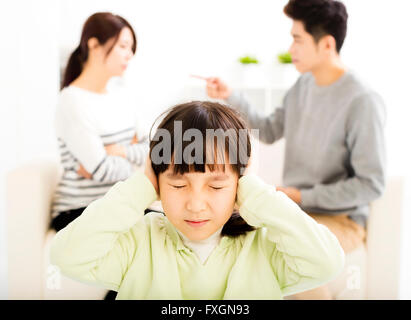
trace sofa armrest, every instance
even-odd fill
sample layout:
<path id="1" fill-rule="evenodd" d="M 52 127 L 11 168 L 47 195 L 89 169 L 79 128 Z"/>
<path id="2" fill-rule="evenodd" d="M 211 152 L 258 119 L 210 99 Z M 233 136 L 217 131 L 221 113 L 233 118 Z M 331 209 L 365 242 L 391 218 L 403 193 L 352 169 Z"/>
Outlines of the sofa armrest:
<path id="1" fill-rule="evenodd" d="M 264 143 L 257 140 L 253 136 L 252 141 L 252 153 L 251 172 L 258 174 L 266 183 L 276 186 L 282 186 L 283 180 L 284 153 L 285 149 L 285 139 L 283 138 L 273 144 L 268 145 Z"/>
<path id="2" fill-rule="evenodd" d="M 45 238 L 50 222 L 50 203 L 61 173 L 61 169 L 57 159 L 40 159 L 21 166 L 9 172 L 6 177 L 6 200 L 7 242 L 9 285 L 9 299 L 42 299 L 44 282 L 43 250 Z"/>
<path id="3" fill-rule="evenodd" d="M 387 181 L 386 190 L 382 197 L 371 204 L 371 209 L 367 226 L 367 299 L 399 299 L 400 272 L 401 234 L 401 226 L 403 222 L 404 181 L 404 177 L 389 177 Z"/>

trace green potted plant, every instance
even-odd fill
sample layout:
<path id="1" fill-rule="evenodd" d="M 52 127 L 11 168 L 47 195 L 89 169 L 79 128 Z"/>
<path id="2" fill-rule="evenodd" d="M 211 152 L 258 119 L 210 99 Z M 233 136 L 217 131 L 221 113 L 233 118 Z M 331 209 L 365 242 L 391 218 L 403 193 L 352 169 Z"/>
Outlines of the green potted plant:
<path id="1" fill-rule="evenodd" d="M 262 78 L 262 67 L 259 60 L 256 56 L 247 54 L 238 58 L 237 61 L 240 67 L 240 83 L 244 86 L 252 86 L 259 85 L 263 79 Z"/>
<path id="2" fill-rule="evenodd" d="M 292 62 L 292 58 L 290 53 L 288 52 L 284 52 L 286 53 L 281 53 L 277 55 L 278 62 L 282 64 L 291 64 Z"/>
<path id="3" fill-rule="evenodd" d="M 247 55 L 247 56 L 240 57 L 238 60 L 241 64 L 247 65 L 252 64 L 258 64 L 259 62 L 257 58 L 250 56 Z"/>
<path id="4" fill-rule="evenodd" d="M 295 81 L 298 77 L 298 73 L 292 63 L 292 55 L 288 52 L 279 52 L 274 61 L 274 69 L 273 67 L 271 82 L 276 85 L 285 86 L 291 86 Z"/>

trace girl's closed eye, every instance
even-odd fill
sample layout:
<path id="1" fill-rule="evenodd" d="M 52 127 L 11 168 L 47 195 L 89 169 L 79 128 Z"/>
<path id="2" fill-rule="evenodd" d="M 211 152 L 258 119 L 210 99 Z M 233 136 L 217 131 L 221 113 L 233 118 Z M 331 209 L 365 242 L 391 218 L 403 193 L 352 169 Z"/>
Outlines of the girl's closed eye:
<path id="1" fill-rule="evenodd" d="M 177 189 L 180 189 L 186 186 L 187 185 L 171 185 L 171 184 L 169 185 Z"/>
<path id="2" fill-rule="evenodd" d="M 224 188 L 224 186 L 210 186 L 211 188 L 215 190 L 219 190 Z"/>

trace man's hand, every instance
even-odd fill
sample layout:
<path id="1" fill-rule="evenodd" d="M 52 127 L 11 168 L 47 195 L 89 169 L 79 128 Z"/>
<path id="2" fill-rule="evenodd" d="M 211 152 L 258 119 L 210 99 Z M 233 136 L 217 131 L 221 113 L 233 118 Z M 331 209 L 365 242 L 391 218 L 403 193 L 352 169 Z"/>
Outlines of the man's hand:
<path id="1" fill-rule="evenodd" d="M 209 77 L 211 78 L 207 78 L 207 87 L 206 85 L 207 94 L 209 97 L 217 99 L 227 99 L 231 94 L 232 90 L 223 82 L 218 78 L 214 77 Z"/>
<path id="2" fill-rule="evenodd" d="M 121 157 L 126 158 L 126 150 L 124 146 L 119 144 L 112 144 L 104 147 L 108 155 L 116 156 L 120 156 Z"/>
<path id="3" fill-rule="evenodd" d="M 86 171 L 86 170 L 80 163 L 80 166 L 77 172 L 79 175 L 87 179 L 91 179 L 92 175 Z"/>
<path id="4" fill-rule="evenodd" d="M 292 187 L 276 187 L 277 191 L 281 191 L 287 195 L 288 197 L 298 204 L 302 203 L 301 202 L 301 193 L 299 189 Z"/>

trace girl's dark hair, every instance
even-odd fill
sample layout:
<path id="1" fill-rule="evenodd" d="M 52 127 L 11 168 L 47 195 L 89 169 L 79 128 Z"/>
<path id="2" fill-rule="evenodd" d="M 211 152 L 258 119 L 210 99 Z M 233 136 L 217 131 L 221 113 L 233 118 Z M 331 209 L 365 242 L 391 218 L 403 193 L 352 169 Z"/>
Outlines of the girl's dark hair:
<path id="1" fill-rule="evenodd" d="M 344 4 L 339 1 L 331 0 L 290 0 L 284 8 L 284 12 L 289 18 L 302 22 L 307 32 L 312 35 L 315 41 L 318 42 L 324 35 L 330 35 L 334 37 L 336 42 L 336 49 L 339 54 L 346 36 L 348 15 Z"/>
<path id="2" fill-rule="evenodd" d="M 156 134 L 150 141 L 150 156 L 152 163 L 153 170 L 157 177 L 164 172 L 172 165 L 174 173 L 182 174 L 190 172 L 206 172 L 206 165 L 210 171 L 214 171 L 219 167 L 224 170 L 225 165 L 220 165 L 225 162 L 222 158 L 216 159 L 216 155 L 238 160 L 240 161 L 228 161 L 232 169 L 240 178 L 247 165 L 251 152 L 251 145 L 249 132 L 245 122 L 235 110 L 216 102 L 204 101 L 193 101 L 186 103 L 177 105 L 166 111 L 166 115 L 157 128 Z M 184 156 L 180 162 L 176 160 L 176 149 L 180 147 L 175 145 L 176 141 L 181 147 L 178 151 L 183 154 L 186 147 L 193 144 L 193 139 L 186 141 L 182 138 L 188 129 L 197 129 L 201 134 L 202 158 L 191 157 L 188 164 Z M 234 211 L 229 220 L 227 221 L 222 230 L 222 235 L 235 236 L 243 234 L 256 229 L 246 223 L 237 211 Z M 171 145 L 169 151 L 169 157 L 165 154 L 164 161 L 156 164 L 153 157 L 153 149 L 161 143 L 163 143 L 161 138 L 160 129 L 169 133 L 171 140 Z M 215 132 L 220 129 L 226 133 L 222 141 L 214 136 L 210 139 L 210 137 L 207 133 L 207 129 L 211 129 Z M 175 123 L 181 121 L 181 137 L 175 141 L 175 138 L 179 135 L 175 131 Z M 210 150 L 216 160 L 221 162 L 212 161 L 210 164 Z M 230 141 L 234 141 L 237 145 L 233 148 L 230 148 Z M 150 131 L 150 136 L 153 126 Z"/>
<path id="3" fill-rule="evenodd" d="M 61 89 L 67 86 L 79 76 L 83 69 L 83 64 L 88 60 L 88 40 L 94 37 L 97 39 L 100 45 L 104 45 L 109 39 L 114 38 L 114 43 L 108 50 L 107 55 L 110 53 L 118 39 L 121 30 L 126 27 L 130 29 L 133 37 L 132 51 L 135 53 L 137 44 L 136 37 L 133 29 L 129 23 L 123 18 L 121 16 L 115 15 L 109 12 L 99 12 L 90 16 L 86 21 L 83 26 L 80 43 L 69 58 L 63 79 Z"/>

